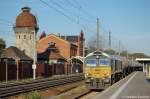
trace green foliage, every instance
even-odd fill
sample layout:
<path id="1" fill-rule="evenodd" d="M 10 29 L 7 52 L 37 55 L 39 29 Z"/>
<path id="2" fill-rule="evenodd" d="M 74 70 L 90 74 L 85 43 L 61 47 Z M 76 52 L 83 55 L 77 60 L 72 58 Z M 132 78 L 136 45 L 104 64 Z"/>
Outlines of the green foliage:
<path id="1" fill-rule="evenodd" d="M 6 46 L 6 45 L 5 41 L 1 38 L 0 39 L 0 58 L 3 50 Z"/>
<path id="2" fill-rule="evenodd" d="M 42 99 L 42 98 L 38 93 L 37 91 L 34 91 L 30 93 L 26 96 L 26 99 Z"/>
<path id="3" fill-rule="evenodd" d="M 5 48 L 6 46 L 5 42 L 1 37 L 0 39 L 0 48 Z"/>

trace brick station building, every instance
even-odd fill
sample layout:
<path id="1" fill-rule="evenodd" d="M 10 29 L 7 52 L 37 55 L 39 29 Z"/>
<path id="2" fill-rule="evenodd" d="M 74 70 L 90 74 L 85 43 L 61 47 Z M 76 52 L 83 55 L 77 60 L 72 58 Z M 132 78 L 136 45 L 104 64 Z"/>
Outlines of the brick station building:
<path id="1" fill-rule="evenodd" d="M 69 64 L 70 62 L 71 57 L 76 56 L 82 56 L 83 54 L 83 47 L 84 35 L 82 30 L 79 35 L 71 36 L 60 36 L 60 34 L 54 35 L 56 34 L 50 34 L 46 36 L 46 34 L 41 34 L 45 36 L 40 36 L 42 37 L 38 40 L 37 45 L 37 50 L 38 54 L 43 53 L 48 47 L 50 43 L 55 43 L 55 47 L 59 49 L 56 50 L 59 50 L 60 55 L 61 55 L 66 59 Z"/>

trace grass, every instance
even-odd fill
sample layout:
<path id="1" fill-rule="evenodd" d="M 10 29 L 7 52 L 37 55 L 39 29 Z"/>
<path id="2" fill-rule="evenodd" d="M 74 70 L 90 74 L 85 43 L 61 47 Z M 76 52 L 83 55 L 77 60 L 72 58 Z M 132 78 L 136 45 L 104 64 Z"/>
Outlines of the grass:
<path id="1" fill-rule="evenodd" d="M 27 94 L 25 99 L 43 99 L 42 96 L 41 97 L 37 91 L 33 91 L 31 92 L 28 94 Z"/>

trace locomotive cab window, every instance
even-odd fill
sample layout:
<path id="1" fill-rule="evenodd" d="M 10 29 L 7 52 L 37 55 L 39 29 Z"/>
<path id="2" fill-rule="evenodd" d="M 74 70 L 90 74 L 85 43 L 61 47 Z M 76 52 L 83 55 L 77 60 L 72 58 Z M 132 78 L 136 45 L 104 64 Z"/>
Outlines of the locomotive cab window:
<path id="1" fill-rule="evenodd" d="M 106 59 L 100 59 L 99 61 L 99 65 L 102 66 L 110 66 L 110 62 L 109 59 L 105 58 Z"/>
<path id="2" fill-rule="evenodd" d="M 109 58 L 105 56 L 101 56 L 99 60 L 99 66 L 110 66 L 110 59 Z"/>
<path id="3" fill-rule="evenodd" d="M 85 62 L 86 66 L 96 66 L 96 59 L 87 59 Z"/>

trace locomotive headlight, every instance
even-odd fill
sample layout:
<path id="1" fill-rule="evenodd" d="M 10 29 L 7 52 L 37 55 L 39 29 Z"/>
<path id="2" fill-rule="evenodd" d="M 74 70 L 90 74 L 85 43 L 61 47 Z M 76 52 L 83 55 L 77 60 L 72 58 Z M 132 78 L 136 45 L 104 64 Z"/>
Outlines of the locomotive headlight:
<path id="1" fill-rule="evenodd" d="M 87 76 L 85 77 L 90 77 L 92 75 L 89 73 L 84 74 Z"/>
<path id="2" fill-rule="evenodd" d="M 88 72 L 86 75 L 87 76 L 89 76 Z"/>
<path id="3" fill-rule="evenodd" d="M 96 59 L 99 59 L 99 56 L 96 56 Z"/>

